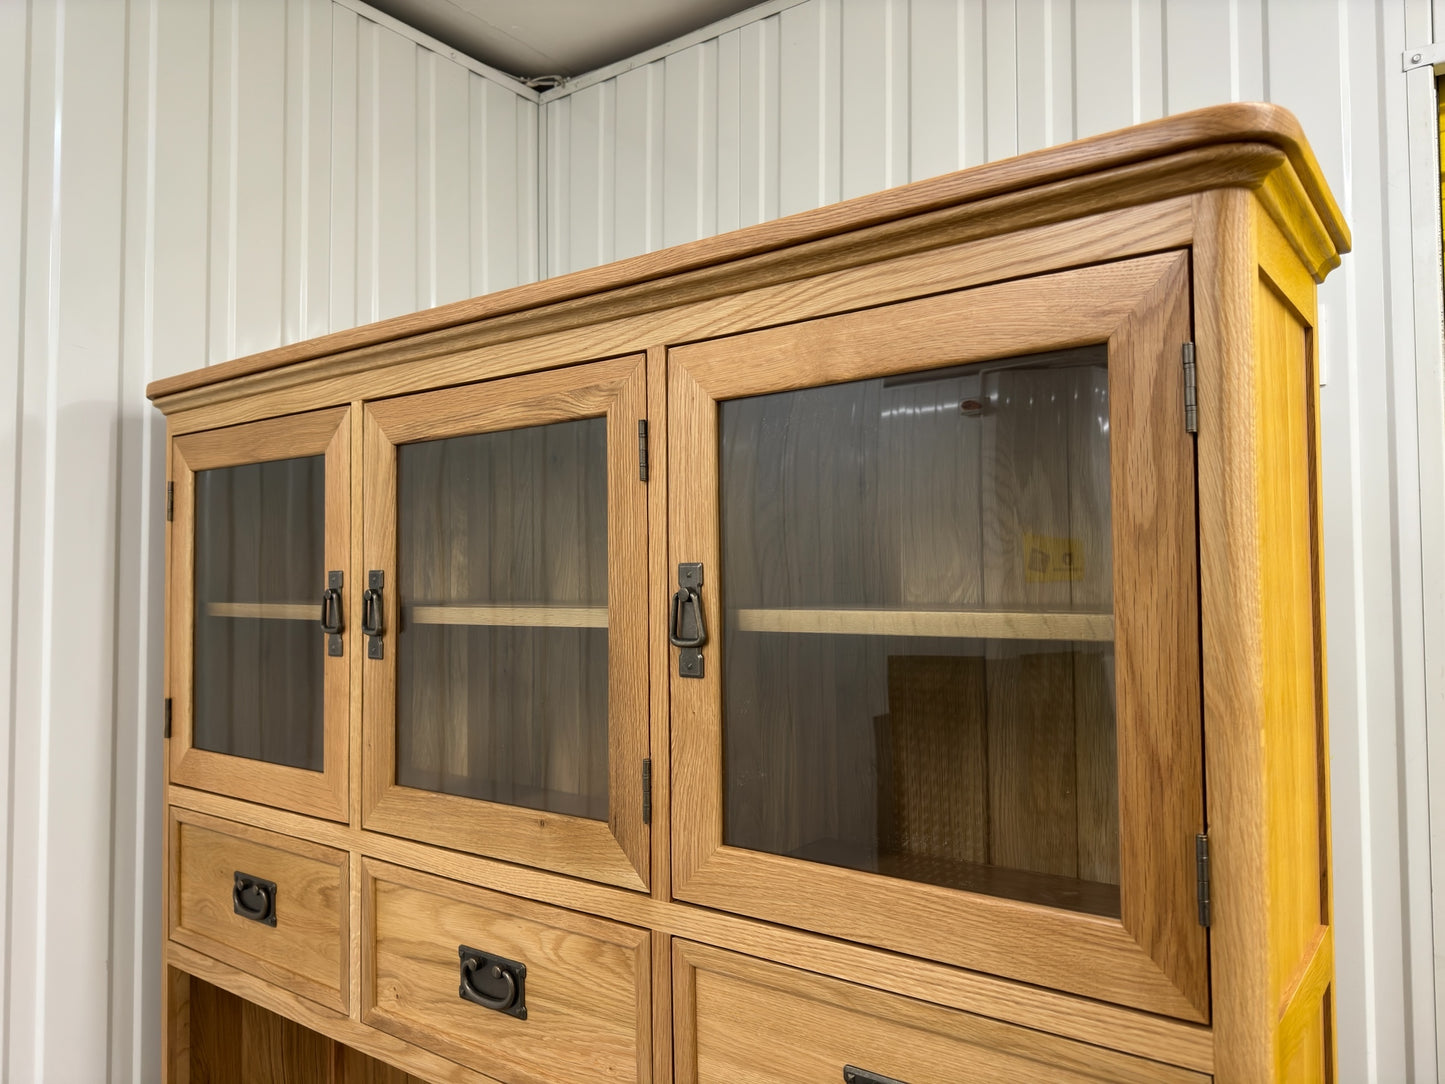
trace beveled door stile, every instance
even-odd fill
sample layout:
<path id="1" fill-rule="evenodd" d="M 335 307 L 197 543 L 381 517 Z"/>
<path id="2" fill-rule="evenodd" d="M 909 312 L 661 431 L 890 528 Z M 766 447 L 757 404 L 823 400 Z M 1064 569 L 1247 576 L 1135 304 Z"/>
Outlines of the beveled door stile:
<path id="1" fill-rule="evenodd" d="M 358 574 L 377 595 L 367 620 L 382 631 L 363 650 L 362 824 L 365 828 L 635 889 L 647 887 L 649 830 L 643 818 L 642 769 L 649 750 L 646 659 L 646 487 L 638 475 L 637 422 L 646 417 L 645 364 L 631 357 L 368 404 L 364 411 L 364 567 Z"/>
<path id="2" fill-rule="evenodd" d="M 171 564 L 171 681 L 173 709 L 170 782 L 333 820 L 348 819 L 349 652 L 359 646 L 350 609 L 350 408 L 341 407 L 180 436 L 172 441 L 174 499 Z M 286 548 L 298 536 L 317 567 L 303 567 Z M 203 707 L 226 717 L 197 719 Z M 207 642 L 198 656 L 196 645 L 203 632 Z"/>
<path id="3" fill-rule="evenodd" d="M 1196 918 L 1194 836 L 1204 828 L 1193 445 L 1183 426 L 1180 345 L 1190 338 L 1189 256 L 1175 252 L 975 289 L 677 348 L 669 354 L 669 569 L 700 562 L 709 633 L 700 680 L 671 673 L 674 893 L 684 900 L 1190 1020 L 1208 1022 L 1207 936 Z M 1080 460 L 1079 438 L 1057 435 L 1069 390 L 1107 404 L 1090 440 L 1107 476 L 1074 492 L 1049 473 L 1049 458 Z M 976 443 L 949 445 L 932 461 L 905 439 L 940 416 Z M 980 500 L 985 487 L 1006 511 L 960 535 L 950 507 Z M 1014 577 L 959 568 L 967 546 L 1015 562 Z M 826 525 L 794 523 L 816 477 Z M 978 464 L 969 495 L 947 489 L 962 460 Z M 888 666 L 871 679 L 845 661 L 871 652 Z M 874 514 L 855 514 L 858 490 L 878 491 Z M 1092 587 L 1073 560 L 1113 569 Z M 1048 747 L 1051 710 L 1071 746 Z M 943 410 L 924 384 L 955 387 Z M 870 679 L 883 709 L 860 709 Z M 829 597 L 844 581 L 865 584 L 847 599 Z M 974 772 L 973 781 L 950 778 L 943 763 Z M 1050 502 L 1069 526 L 1048 531 Z M 738 533 L 738 509 L 761 524 Z M 1029 812 L 1065 808 L 1055 824 Z M 1045 852 L 1061 843 L 1070 851 L 1062 863 Z M 779 502 L 751 508 L 765 489 Z M 907 555 L 940 554 L 932 566 Z"/>

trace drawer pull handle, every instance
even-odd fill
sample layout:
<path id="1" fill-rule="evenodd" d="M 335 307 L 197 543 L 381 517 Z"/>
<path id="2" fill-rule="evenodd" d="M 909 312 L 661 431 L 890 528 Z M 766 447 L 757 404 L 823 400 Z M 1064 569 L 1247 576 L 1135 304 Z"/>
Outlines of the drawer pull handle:
<path id="1" fill-rule="evenodd" d="M 474 1004 L 524 1020 L 528 1017 L 525 1002 L 526 965 L 461 945 L 458 948 L 460 968 L 459 998 Z"/>
<path id="2" fill-rule="evenodd" d="M 846 1084 L 905 1084 L 905 1082 L 855 1067 L 850 1065 L 843 1068 L 843 1079 Z"/>
<path id="3" fill-rule="evenodd" d="M 274 928 L 277 924 L 275 907 L 277 890 L 276 883 L 235 870 L 233 886 L 233 912 L 242 917 Z"/>

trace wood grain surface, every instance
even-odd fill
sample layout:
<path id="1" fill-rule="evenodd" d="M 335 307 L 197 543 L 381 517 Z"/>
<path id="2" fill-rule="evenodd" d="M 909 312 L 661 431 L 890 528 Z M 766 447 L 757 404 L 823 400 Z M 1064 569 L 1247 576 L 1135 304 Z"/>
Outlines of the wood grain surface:
<path id="1" fill-rule="evenodd" d="M 319 604 L 306 603 L 227 602 L 208 602 L 203 605 L 207 616 L 316 622 L 319 615 Z"/>
<path id="2" fill-rule="evenodd" d="M 1203 1084 L 1208 1078 L 1192 1072 L 1009 1026 L 986 1018 L 948 1010 L 680 940 L 674 948 L 674 970 L 679 976 L 675 1005 L 678 1053 L 677 1084 L 729 1084 L 740 1080 L 768 1084 L 835 1084 L 846 1064 L 914 1084 L 951 1084 L 962 1079 L 982 1084 L 1020 1081 Z"/>
<path id="3" fill-rule="evenodd" d="M 364 865 L 363 894 L 365 918 L 364 1021 L 476 1069 L 521 1084 L 590 1084 L 595 1081 L 651 1081 L 650 933 L 367 860 Z M 460 944 L 525 964 L 525 1020 L 479 1007 L 458 997 Z"/>
<path id="4" fill-rule="evenodd" d="M 174 787 L 167 792 L 172 803 L 365 854 L 398 866 L 431 870 L 447 878 L 632 925 L 740 951 L 912 997 L 927 1000 L 1208 1072 L 1213 1059 L 1211 1033 L 1208 1028 L 1036 986 L 1029 986 L 912 957 L 713 910 L 474 855 L 445 850 L 397 837 L 362 831 L 200 791 Z"/>
<path id="5" fill-rule="evenodd" d="M 348 989 L 347 853 L 312 843 L 172 807 L 169 830 L 173 854 L 169 937 L 335 1009 L 346 1010 Z M 233 907 L 234 876 L 239 872 L 275 883 L 275 927 L 235 915 Z"/>
<path id="6" fill-rule="evenodd" d="M 1083 446 L 1090 423 L 1097 433 L 1101 374 L 1074 376 L 1066 394 L 1056 394 L 1039 363 L 989 366 L 979 391 L 983 488 L 969 489 L 983 545 L 973 573 L 953 573 L 947 592 L 920 580 L 907 591 L 938 590 L 935 602 L 1048 612 L 1115 605 L 1115 629 L 1128 626 L 1129 660 L 1029 640 L 988 647 L 985 697 L 989 862 L 1040 876 L 1037 901 L 1058 904 L 1057 878 L 1078 878 L 1081 852 L 1093 873 L 1119 880 L 1122 928 L 1000 900 L 942 912 L 948 894 L 931 885 L 881 884 L 847 866 L 884 870 L 818 847 L 828 835 L 868 842 L 885 818 L 852 798 L 875 789 L 881 720 L 876 710 L 850 754 L 833 720 L 862 696 L 861 662 L 830 643 L 739 654 L 731 636 L 709 649 L 704 681 L 673 681 L 674 886 L 685 899 L 1196 1019 L 1207 1015 L 1203 939 L 1186 886 L 1202 812 L 1193 577 L 1191 447 L 1179 419 L 1178 349 L 1188 337 L 1187 257 L 1165 254 L 677 348 L 670 352 L 670 459 L 688 468 L 674 494 L 668 532 L 672 557 L 730 570 L 703 586 L 705 610 L 756 609 L 758 585 L 856 583 L 866 596 L 892 552 L 918 541 L 880 539 L 871 524 L 897 524 L 901 516 L 839 502 L 860 484 L 791 433 L 802 414 L 741 413 L 735 446 L 721 440 L 719 417 L 745 396 L 763 396 L 819 384 L 838 402 L 815 410 L 821 430 L 846 443 L 875 406 L 849 404 L 842 381 L 886 377 L 917 381 L 919 370 L 1107 344 L 1109 441 L 1102 444 L 1114 490 Z M 756 703 L 786 705 L 735 746 L 756 759 L 725 763 L 721 705 L 752 704 L 732 667 L 755 685 L 790 659 L 796 671 L 821 673 L 785 701 L 761 692 Z M 755 516 L 752 536 L 735 538 L 750 493 L 786 492 L 794 503 L 811 484 L 836 505 L 789 518 L 787 504 Z M 1090 554 L 1066 576 L 1036 575 L 1018 541 L 1030 536 Z M 765 763 L 784 774 L 768 794 L 726 807 L 720 781 L 761 777 Z M 1171 795 L 1147 815 L 1116 813 L 1118 797 L 1136 784 L 1155 797 L 1166 779 Z M 767 475 L 792 457 L 801 481 L 779 485 Z M 1109 671 L 1119 674 L 1118 730 L 1109 718 Z M 1070 412 L 1076 412 L 1078 470 L 1050 465 L 1070 464 Z M 822 772 L 838 782 L 836 795 L 814 801 Z M 1006 941 L 984 932 L 995 922 L 1021 924 Z M 1080 848 L 1079 781 L 1089 844 Z M 862 522 L 866 547 L 844 545 Z M 961 866 L 956 884 L 978 885 Z"/>
<path id="7" fill-rule="evenodd" d="M 172 442 L 171 467 L 175 496 L 168 576 L 168 683 L 173 705 L 173 736 L 168 746 L 169 772 L 176 781 L 246 797 L 266 794 L 269 801 L 298 811 L 340 820 L 347 819 L 350 766 L 350 665 L 346 653 L 361 639 L 354 635 L 360 594 L 351 565 L 351 427 L 348 407 L 178 437 Z M 322 632 L 298 628 L 279 651 L 275 635 L 254 644 L 250 655 L 237 654 L 232 632 L 220 630 L 197 655 L 197 573 L 202 566 L 251 597 L 205 600 L 227 618 L 259 617 L 229 608 L 255 600 L 263 579 L 286 596 L 314 594 L 309 617 L 318 620 L 326 570 L 342 571 L 344 580 L 343 613 L 351 619 L 343 634 L 343 655 L 330 656 Z M 315 495 L 301 486 L 282 486 L 284 500 L 262 512 L 257 493 L 231 493 L 238 524 L 253 518 L 250 529 L 261 533 L 242 547 L 234 537 L 197 520 L 197 473 L 316 454 L 323 457 L 322 509 L 314 507 Z M 196 746 L 195 718 L 198 702 L 217 703 L 228 707 L 235 755 Z M 309 570 L 296 566 L 291 534 L 320 514 L 322 569 Z M 320 747 L 299 758 L 293 746 L 297 730 L 310 731 L 320 710 Z M 286 617 L 300 619 L 303 604 L 286 599 L 266 602 L 286 606 Z M 294 704 L 319 679 L 300 712 Z M 255 733 L 236 732 L 249 719 Z M 260 733 L 262 718 L 278 723 Z M 201 689 L 196 688 L 198 668 L 205 671 Z M 208 546 L 204 561 L 198 560 L 198 546 Z M 297 655 L 315 651 L 309 663 Z"/>
<path id="8" fill-rule="evenodd" d="M 414 605 L 404 613 L 404 619 L 415 624 L 477 625 L 534 628 L 605 628 L 609 625 L 606 606 L 579 606 L 562 603 L 469 605 L 460 603 L 448 603 L 441 605 Z"/>
<path id="9" fill-rule="evenodd" d="M 1085 641 L 1111 642 L 1114 636 L 1113 613 L 1076 613 L 1020 610 L 1016 611 L 858 608 L 741 608 L 731 612 L 740 631 L 759 632 L 817 633 L 857 635 Z"/>
<path id="10" fill-rule="evenodd" d="M 366 406 L 366 567 L 384 571 L 387 637 L 384 658 L 365 663 L 364 820 L 367 826 L 638 889 L 648 885 L 650 827 L 642 822 L 641 774 L 650 746 L 647 706 L 646 488 L 637 475 L 636 423 L 646 412 L 644 359 L 632 357 L 455 391 L 399 399 Z M 449 452 L 448 440 L 482 434 L 521 437 L 485 451 L 484 461 Z M 605 418 L 605 455 L 592 457 L 569 422 Z M 579 651 L 580 638 L 605 628 L 605 654 Z M 557 472 L 587 464 L 587 482 Z M 405 466 L 417 489 L 402 491 L 401 455 Z M 448 618 L 466 613 L 482 636 Z M 527 609 L 539 592 L 551 595 L 542 609 Z M 521 629 L 505 641 L 486 628 Z"/>

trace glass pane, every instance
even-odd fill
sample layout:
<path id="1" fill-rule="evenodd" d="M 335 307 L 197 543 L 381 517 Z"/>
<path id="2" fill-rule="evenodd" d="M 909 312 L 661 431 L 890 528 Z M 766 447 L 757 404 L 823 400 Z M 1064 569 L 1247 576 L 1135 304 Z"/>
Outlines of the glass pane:
<path id="1" fill-rule="evenodd" d="M 399 446 L 398 451 L 398 571 L 402 620 L 398 646 L 397 783 L 407 786 L 600 820 L 608 814 L 607 472 L 605 419 L 597 418 Z"/>
<path id="2" fill-rule="evenodd" d="M 326 640 L 318 625 L 321 594 L 325 585 L 325 468 L 323 455 L 200 471 L 195 475 L 195 593 L 193 745 L 201 749 L 315 771 L 323 769 L 323 664 Z"/>
<path id="3" fill-rule="evenodd" d="M 1103 346 L 729 401 L 721 404 L 725 842 L 730 845 L 1100 914 L 1118 916 L 1119 844 L 1113 667 L 1112 568 L 1109 507 L 1109 414 L 1105 350 Z"/>

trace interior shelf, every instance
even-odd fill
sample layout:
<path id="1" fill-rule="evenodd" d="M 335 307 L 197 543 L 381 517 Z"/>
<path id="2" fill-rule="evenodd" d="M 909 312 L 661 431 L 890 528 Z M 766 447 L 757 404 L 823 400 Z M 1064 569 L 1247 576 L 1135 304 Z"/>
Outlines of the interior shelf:
<path id="1" fill-rule="evenodd" d="M 568 628 L 605 628 L 609 625 L 606 606 L 591 606 L 567 603 L 548 603 L 514 604 L 497 604 L 414 605 L 405 609 L 406 618 L 413 624 Z"/>
<path id="2" fill-rule="evenodd" d="M 205 604 L 205 614 L 212 617 L 315 621 L 319 619 L 319 603 L 210 602 Z"/>
<path id="3" fill-rule="evenodd" d="M 891 877 L 1112 918 L 1120 918 L 1120 886 L 1072 877 L 1021 870 L 939 857 L 901 853 L 871 853 L 857 845 L 834 839 L 820 839 L 791 852 L 791 857 L 875 873 Z"/>
<path id="4" fill-rule="evenodd" d="M 737 629 L 748 632 L 825 633 L 852 635 L 1087 641 L 1111 641 L 1114 637 L 1114 616 L 1107 612 L 1054 612 L 1031 610 L 962 610 L 841 607 L 835 608 L 744 608 L 733 611 Z"/>

